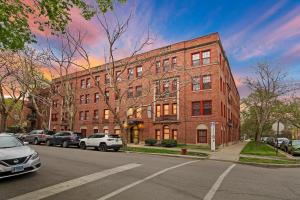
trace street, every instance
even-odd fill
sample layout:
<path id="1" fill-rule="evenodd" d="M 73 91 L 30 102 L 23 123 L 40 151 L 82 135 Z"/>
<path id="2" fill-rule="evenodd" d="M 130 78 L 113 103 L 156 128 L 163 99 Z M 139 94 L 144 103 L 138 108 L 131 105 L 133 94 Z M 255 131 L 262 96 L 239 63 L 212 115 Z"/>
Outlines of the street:
<path id="1" fill-rule="evenodd" d="M 252 199 L 259 200 L 289 199 L 300 200 L 300 176 L 299 169 L 295 168 L 290 168 L 272 169 L 222 162 L 207 160 L 193 160 L 181 158 L 175 158 L 132 153 L 114 152 L 101 152 L 93 150 L 82 150 L 74 148 L 67 148 L 40 146 L 31 146 L 39 152 L 42 162 L 42 168 L 36 173 L 0 180 L 0 199 L 41 199 L 54 200 L 58 199 L 71 200 L 80 200 L 84 199 L 93 200 L 99 200 L 110 199 L 119 200 L 123 199 L 140 200 L 157 200 L 176 199 L 180 200 L 195 199 L 233 200 L 238 199 L 248 200 Z"/>

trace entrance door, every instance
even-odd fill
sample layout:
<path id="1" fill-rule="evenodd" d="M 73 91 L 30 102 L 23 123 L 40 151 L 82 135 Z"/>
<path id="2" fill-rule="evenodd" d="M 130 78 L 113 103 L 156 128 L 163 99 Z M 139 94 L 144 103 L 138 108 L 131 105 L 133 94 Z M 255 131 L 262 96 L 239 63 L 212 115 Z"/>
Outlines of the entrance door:
<path id="1" fill-rule="evenodd" d="M 85 129 L 81 129 L 81 131 L 82 137 L 86 137 L 87 130 Z"/>
<path id="2" fill-rule="evenodd" d="M 197 139 L 198 141 L 196 142 L 201 143 L 207 143 L 207 130 L 197 130 Z"/>
<path id="3" fill-rule="evenodd" d="M 134 131 L 132 126 L 129 130 L 129 141 L 130 143 L 134 143 Z"/>

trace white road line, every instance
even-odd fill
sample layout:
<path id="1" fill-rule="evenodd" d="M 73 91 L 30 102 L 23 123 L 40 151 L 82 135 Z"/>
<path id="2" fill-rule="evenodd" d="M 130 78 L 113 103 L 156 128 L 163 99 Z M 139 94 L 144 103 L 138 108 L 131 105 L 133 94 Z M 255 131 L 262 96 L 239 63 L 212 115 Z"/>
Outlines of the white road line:
<path id="1" fill-rule="evenodd" d="M 11 199 L 8 200 L 38 200 L 57 194 L 76 187 L 104 178 L 108 176 L 128 170 L 141 166 L 141 164 L 139 164 L 131 163 L 114 168 L 95 173 L 85 176 L 74 179 L 64 182 L 55 185 L 31 192 L 30 192 L 26 194 L 11 198 Z"/>
<path id="2" fill-rule="evenodd" d="M 133 187 L 146 181 L 164 173 L 170 170 L 186 165 L 196 162 L 199 162 L 197 161 L 191 161 L 187 162 L 174 166 L 164 169 L 145 178 L 128 185 L 125 186 L 106 195 L 98 199 L 99 200 L 105 200 L 117 195 Z"/>
<path id="3" fill-rule="evenodd" d="M 237 164 L 232 164 L 234 165 L 229 166 L 219 177 L 210 190 L 206 195 L 203 200 L 212 200 L 216 192 L 220 186 L 225 177 L 229 174 L 229 173 L 236 165 Z"/>

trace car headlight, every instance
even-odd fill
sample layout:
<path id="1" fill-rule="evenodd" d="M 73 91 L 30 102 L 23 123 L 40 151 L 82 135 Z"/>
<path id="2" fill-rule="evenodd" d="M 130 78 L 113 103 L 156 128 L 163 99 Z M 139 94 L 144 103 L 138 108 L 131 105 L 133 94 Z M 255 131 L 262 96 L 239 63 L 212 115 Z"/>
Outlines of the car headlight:
<path id="1" fill-rule="evenodd" d="M 39 155 L 38 154 L 36 151 L 34 154 L 32 154 L 31 158 L 32 160 L 37 159 Z"/>

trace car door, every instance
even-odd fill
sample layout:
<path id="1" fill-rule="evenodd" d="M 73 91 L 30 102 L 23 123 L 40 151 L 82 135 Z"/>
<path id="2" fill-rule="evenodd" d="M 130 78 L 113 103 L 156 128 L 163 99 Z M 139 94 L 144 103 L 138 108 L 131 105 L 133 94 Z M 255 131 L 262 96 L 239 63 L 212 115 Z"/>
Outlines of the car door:
<path id="1" fill-rule="evenodd" d="M 93 146 L 93 141 L 94 135 L 90 135 L 87 139 L 86 142 L 86 146 Z"/>
<path id="2" fill-rule="evenodd" d="M 98 134 L 94 136 L 96 137 L 93 138 L 93 146 L 98 147 L 100 143 L 104 137 L 104 135 L 102 134 Z"/>
<path id="3" fill-rule="evenodd" d="M 30 132 L 26 137 L 26 141 L 32 143 L 34 139 L 34 137 L 36 133 L 36 131 L 34 130 Z"/>
<path id="4" fill-rule="evenodd" d="M 59 132 L 55 134 L 54 133 L 53 140 L 53 144 L 56 145 L 61 144 L 59 143 L 62 133 L 63 132 Z"/>

